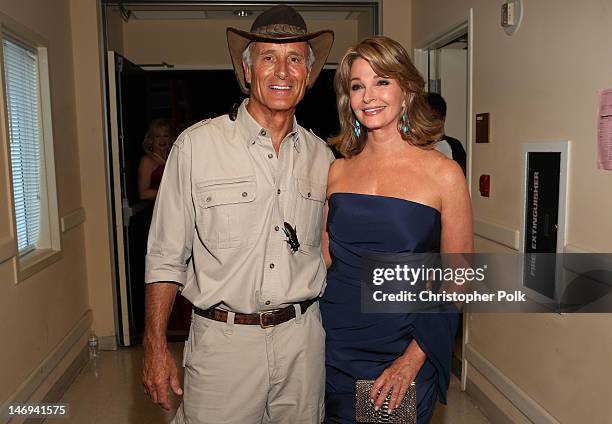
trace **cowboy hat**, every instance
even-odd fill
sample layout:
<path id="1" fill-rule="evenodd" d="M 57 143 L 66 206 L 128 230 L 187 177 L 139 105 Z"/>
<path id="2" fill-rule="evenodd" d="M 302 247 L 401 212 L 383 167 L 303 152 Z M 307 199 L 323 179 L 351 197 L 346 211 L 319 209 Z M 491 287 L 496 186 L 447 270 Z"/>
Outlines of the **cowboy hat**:
<path id="1" fill-rule="evenodd" d="M 309 44 L 313 51 L 315 59 L 310 72 L 308 83 L 308 88 L 312 87 L 324 65 L 331 48 L 334 38 L 334 33 L 330 30 L 325 30 L 313 33 L 308 33 L 305 21 L 299 13 L 291 7 L 286 5 L 277 5 L 261 13 L 254 21 L 249 32 L 229 27 L 227 31 L 227 41 L 235 73 L 242 91 L 247 95 L 250 91 L 245 80 L 244 70 L 242 66 L 242 53 L 250 42 L 287 43 L 305 41 Z"/>

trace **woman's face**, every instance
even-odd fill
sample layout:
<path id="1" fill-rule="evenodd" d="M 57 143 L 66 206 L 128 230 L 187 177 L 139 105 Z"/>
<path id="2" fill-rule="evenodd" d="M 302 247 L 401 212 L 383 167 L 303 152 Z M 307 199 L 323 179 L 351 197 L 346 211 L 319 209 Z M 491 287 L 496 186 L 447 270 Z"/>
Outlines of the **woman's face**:
<path id="1" fill-rule="evenodd" d="M 385 129 L 391 126 L 396 127 L 405 102 L 405 96 L 397 80 L 378 76 L 367 61 L 362 58 L 357 58 L 352 65 L 350 75 L 350 101 L 353 112 L 362 125 L 371 130 Z"/>
<path id="2" fill-rule="evenodd" d="M 169 132 L 167 128 L 155 128 L 153 136 L 153 150 L 158 151 L 165 152 L 170 146 L 170 137 Z"/>

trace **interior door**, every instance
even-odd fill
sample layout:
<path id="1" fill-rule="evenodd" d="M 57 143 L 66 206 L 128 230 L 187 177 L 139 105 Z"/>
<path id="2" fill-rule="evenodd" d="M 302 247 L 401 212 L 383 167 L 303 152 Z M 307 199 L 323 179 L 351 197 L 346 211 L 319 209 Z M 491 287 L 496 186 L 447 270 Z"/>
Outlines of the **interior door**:
<path id="1" fill-rule="evenodd" d="M 117 253 L 119 313 L 119 345 L 128 346 L 137 342 L 144 327 L 144 259 L 148 226 L 148 216 L 151 206 L 150 202 L 139 201 L 138 191 L 138 167 L 142 152 L 142 143 L 147 127 L 147 83 L 146 74 L 144 70 L 111 50 L 108 54 L 109 96 L 113 192 L 115 211 L 115 228 L 117 244 Z"/>

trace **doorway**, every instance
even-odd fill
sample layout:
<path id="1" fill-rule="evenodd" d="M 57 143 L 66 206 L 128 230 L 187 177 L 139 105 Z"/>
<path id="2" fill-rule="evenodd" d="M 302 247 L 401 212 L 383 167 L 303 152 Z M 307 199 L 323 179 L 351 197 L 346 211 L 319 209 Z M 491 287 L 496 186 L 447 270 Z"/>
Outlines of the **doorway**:
<path id="1" fill-rule="evenodd" d="M 106 55 L 106 80 L 109 152 L 109 180 L 114 231 L 112 235 L 115 260 L 115 315 L 119 346 L 128 346 L 140 343 L 144 327 L 144 258 L 151 203 L 140 201 L 136 187 L 138 165 L 143 154 L 142 143 L 148 124 L 152 119 L 163 118 L 169 120 L 176 134 L 200 120 L 226 114 L 234 103 L 239 103 L 244 97 L 238 87 L 227 51 L 225 28 L 229 26 L 247 29 L 257 14 L 277 2 L 244 2 L 237 4 L 214 2 L 189 2 L 171 3 L 103 1 L 101 5 Z M 336 44 L 325 67 L 313 88 L 307 92 L 296 113 L 299 123 L 325 140 L 339 130 L 333 86 L 333 78 L 339 57 L 348 45 L 355 43 L 359 38 L 377 34 L 380 27 L 379 1 L 356 1 L 349 2 L 288 2 L 304 16 L 311 31 L 330 26 L 336 31 Z M 169 323 L 168 337 L 176 341 L 187 338 L 191 308 L 189 304 L 182 313 L 175 310 L 176 322 Z"/>
<path id="2" fill-rule="evenodd" d="M 458 139 L 462 144 L 465 151 L 466 161 L 465 171 L 468 189 L 472 193 L 472 159 L 473 127 L 472 119 L 473 111 L 473 9 L 469 9 L 465 21 L 446 30 L 416 48 L 414 52 L 415 65 L 426 80 L 426 90 L 440 94 L 446 99 L 447 110 L 444 133 Z M 465 390 L 467 379 L 467 362 L 463 353 L 469 339 L 469 313 L 463 313 L 455 340 L 452 367 L 453 373 L 460 377 L 462 390 Z"/>

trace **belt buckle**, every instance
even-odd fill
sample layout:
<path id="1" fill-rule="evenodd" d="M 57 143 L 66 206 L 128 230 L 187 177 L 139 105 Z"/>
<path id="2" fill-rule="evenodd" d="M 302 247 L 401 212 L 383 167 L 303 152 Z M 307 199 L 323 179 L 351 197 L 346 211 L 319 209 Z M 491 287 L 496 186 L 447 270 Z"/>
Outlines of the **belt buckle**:
<path id="1" fill-rule="evenodd" d="M 276 309 L 272 310 L 264 311 L 258 313 L 259 315 L 259 323 L 261 328 L 264 329 L 272 327 L 273 327 L 277 324 L 264 324 L 263 319 L 263 317 L 267 315 L 272 316 L 273 313 L 278 311 L 280 309 Z"/>

